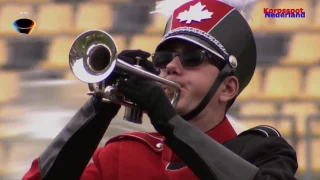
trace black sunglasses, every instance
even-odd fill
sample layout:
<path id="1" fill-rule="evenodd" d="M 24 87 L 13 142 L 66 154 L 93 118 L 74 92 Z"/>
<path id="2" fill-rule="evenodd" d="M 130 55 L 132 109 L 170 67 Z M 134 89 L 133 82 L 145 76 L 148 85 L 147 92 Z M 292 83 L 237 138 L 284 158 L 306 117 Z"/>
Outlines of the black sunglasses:
<path id="1" fill-rule="evenodd" d="M 222 62 L 212 57 L 212 55 L 207 52 L 203 50 L 197 50 L 195 51 L 181 53 L 171 52 L 157 52 L 152 55 L 152 61 L 157 68 L 162 69 L 166 68 L 166 67 L 175 57 L 179 56 L 180 61 L 183 66 L 186 67 L 194 67 L 198 66 L 204 62 L 205 57 L 208 57 L 210 63 L 216 66 L 219 70 L 222 66 Z"/>

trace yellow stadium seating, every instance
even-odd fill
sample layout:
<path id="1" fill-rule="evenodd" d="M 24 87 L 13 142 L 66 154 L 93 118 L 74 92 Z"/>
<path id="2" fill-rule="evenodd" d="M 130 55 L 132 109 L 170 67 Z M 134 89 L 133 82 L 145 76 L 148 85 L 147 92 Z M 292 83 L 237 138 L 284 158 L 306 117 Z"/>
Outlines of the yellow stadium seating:
<path id="1" fill-rule="evenodd" d="M 16 175 L 18 174 L 22 174 L 21 167 L 16 166 L 12 166 L 12 162 L 10 162 L 11 157 L 13 154 L 11 145 L 18 140 L 26 136 L 29 132 L 26 127 L 23 124 L 19 123 L 1 123 L 0 126 L 0 158 L 1 164 L 3 164 L 4 165 L 0 167 L 0 177 L 6 179 L 12 179 L 7 177 L 8 176 Z M 6 146 L 4 146 L 4 143 L 6 143 Z M 19 147 L 21 148 L 19 149 L 25 149 L 23 148 Z M 24 172 L 26 171 L 24 168 Z"/>
<path id="2" fill-rule="evenodd" d="M 18 16 L 20 12 L 28 12 L 30 16 L 30 18 L 34 18 L 35 16 L 34 10 L 31 5 L 27 4 L 25 5 L 10 4 L 6 5 L 2 5 L 0 8 L 0 25 L 1 23 L 0 30 L 0 35 L 11 36 L 21 36 L 22 34 L 17 33 L 14 28 L 13 26 L 13 22 L 18 19 L 19 19 L 19 16 Z"/>
<path id="3" fill-rule="evenodd" d="M 313 172 L 314 173 L 319 173 L 320 171 L 320 160 L 319 162 L 320 156 L 319 152 L 320 146 L 320 139 L 313 139 L 311 142 L 311 150 L 312 152 L 310 153 L 312 162 L 311 163 L 311 169 Z M 299 168 L 298 167 L 298 172 L 301 173 L 305 172 L 306 168 L 306 152 L 307 154 L 306 148 L 306 144 L 305 140 L 300 140 L 296 149 L 297 153 Z"/>
<path id="4" fill-rule="evenodd" d="M 301 136 L 304 135 L 305 131 L 305 124 L 307 117 L 311 114 L 318 112 L 318 109 L 316 105 L 312 103 L 307 102 L 305 103 L 286 103 L 282 106 L 281 110 L 281 114 L 290 115 L 294 115 L 296 119 L 298 134 L 299 135 Z"/>
<path id="5" fill-rule="evenodd" d="M 70 4 L 66 4 L 56 3 L 54 4 L 45 4 L 40 6 L 38 12 L 37 22 L 37 26 L 34 31 L 33 33 L 36 35 L 55 35 L 60 34 L 65 32 L 72 27 L 73 13 L 72 5 Z"/>
<path id="6" fill-rule="evenodd" d="M 319 117 L 320 115 L 318 110 L 317 112 L 311 113 L 308 115 L 309 121 L 309 133 L 312 135 L 320 136 L 320 117 Z M 312 119 L 309 118 L 312 117 Z"/>
<path id="7" fill-rule="evenodd" d="M 312 151 L 311 153 L 312 161 L 311 165 L 313 173 L 314 172 L 319 173 L 320 171 L 320 160 L 319 162 L 320 156 L 319 152 L 320 146 L 320 139 L 313 139 L 312 142 L 311 147 Z"/>
<path id="8" fill-rule="evenodd" d="M 78 6 L 75 23 L 74 27 L 73 27 L 68 31 L 71 33 L 81 33 L 84 31 L 95 29 L 99 29 L 102 30 L 107 31 L 112 27 L 114 18 L 113 15 L 112 7 L 110 4 L 106 3 L 93 3 L 89 2 L 91 3 L 82 3 Z"/>
<path id="9" fill-rule="evenodd" d="M 11 139 L 15 139 L 23 136 L 29 133 L 28 127 L 27 129 L 26 126 L 20 123 L 1 123 L 0 126 L 0 140 L 2 140 L 7 139 L 7 140 Z"/>
<path id="10" fill-rule="evenodd" d="M 250 28 L 251 27 L 253 31 L 266 31 L 271 28 L 270 25 L 271 18 L 265 18 L 264 9 L 265 8 L 271 7 L 270 1 L 263 0 L 259 0 L 261 1 L 258 1 L 252 13 L 252 17 L 250 21 L 249 19 Z"/>
<path id="11" fill-rule="evenodd" d="M 239 110 L 240 115 L 245 116 L 264 116 L 276 114 L 277 110 L 275 105 L 271 103 L 253 102 L 251 103 L 246 103 L 242 105 L 241 106 Z M 261 125 L 274 125 L 274 122 L 273 122 L 269 120 L 257 119 L 251 120 L 241 119 L 241 122 L 243 122 L 243 124 L 249 128 L 256 127 L 254 126 Z"/>
<path id="12" fill-rule="evenodd" d="M 287 56 L 281 59 L 280 62 L 285 65 L 311 65 L 319 62 L 320 60 L 320 52 L 318 48 L 320 44 L 320 34 L 318 33 L 312 33 L 314 34 L 306 33 L 300 33 L 293 35 L 293 36 L 290 43 Z"/>
<path id="13" fill-rule="evenodd" d="M 20 86 L 19 88 L 20 79 L 19 75 L 17 72 L 5 71 L 1 71 L 0 74 L 1 89 L 0 98 L 0 104 L 7 103 L 17 98 L 20 92 Z"/>
<path id="14" fill-rule="evenodd" d="M 288 99 L 297 98 L 300 92 L 300 87 L 302 79 L 302 74 L 299 68 L 289 68 L 273 67 L 269 69 L 268 69 L 265 76 L 264 86 L 263 90 L 263 94 L 258 98 L 265 99 L 272 99 L 283 100 Z"/>
<path id="15" fill-rule="evenodd" d="M 47 59 L 42 63 L 40 65 L 41 68 L 48 69 L 65 69 L 69 68 L 69 52 L 73 43 L 75 39 L 75 37 L 71 36 L 62 36 L 52 40 L 51 44 L 49 48 L 48 55 Z M 126 46 L 126 40 L 124 36 L 120 35 L 111 35 L 116 43 L 119 52 L 127 47 Z M 71 78 L 72 76 L 67 74 L 65 78 L 70 80 L 76 78 Z"/>
<path id="16" fill-rule="evenodd" d="M 38 140 L 39 139 L 29 138 L 31 140 L 25 141 L 21 140 L 10 142 L 9 141 L 10 145 L 9 153 L 6 158 L 6 162 L 0 167 L 0 175 L 1 179 L 11 180 L 15 180 L 19 179 L 29 170 L 31 161 L 32 162 L 33 157 L 38 157 L 46 148 L 48 146 L 48 142 L 40 142 L 42 143 L 37 142 Z M 1 156 L 1 151 L 0 154 Z"/>
<path id="17" fill-rule="evenodd" d="M 304 99 L 320 99 L 320 94 L 319 90 L 320 86 L 319 82 L 320 72 L 320 67 L 316 67 L 309 69 L 306 75 L 306 85 L 304 86 L 304 90 L 301 95 L 301 98 Z"/>
<path id="18" fill-rule="evenodd" d="M 306 144 L 304 140 L 300 140 L 298 143 L 296 148 L 295 148 L 297 155 L 297 159 L 299 167 L 298 168 L 298 173 L 302 173 L 305 172 L 306 168 Z"/>
<path id="19" fill-rule="evenodd" d="M 63 80 L 64 79 L 65 80 L 75 81 L 79 81 L 72 72 L 73 71 L 68 71 L 64 76 Z"/>
<path id="20" fill-rule="evenodd" d="M 126 37 L 118 34 L 111 34 L 111 35 L 114 40 L 116 44 L 118 49 L 118 53 L 119 53 L 124 50 L 127 49 L 127 42 Z"/>
<path id="21" fill-rule="evenodd" d="M 133 37 L 130 44 L 129 49 L 140 49 L 146 51 L 150 53 L 153 53 L 155 50 L 157 46 L 160 42 L 162 38 L 162 36 L 155 36 L 141 35 L 137 35 Z"/>
<path id="22" fill-rule="evenodd" d="M 292 0 L 288 1 L 286 0 L 282 0 L 284 1 L 276 1 L 277 3 L 275 7 L 277 9 L 298 9 L 303 8 L 304 12 L 306 12 L 306 17 L 304 18 L 273 18 L 272 21 L 272 29 L 276 31 L 286 32 L 293 31 L 299 31 L 303 29 L 306 29 L 311 23 L 311 16 L 312 18 L 311 9 L 311 1 Z"/>
<path id="23" fill-rule="evenodd" d="M 15 105 L 2 105 L 0 109 L 0 122 L 1 124 L 1 120 L 16 119 L 22 119 L 25 115 L 26 113 L 30 112 L 30 108 L 24 105 L 19 106 Z"/>
<path id="24" fill-rule="evenodd" d="M 52 40 L 48 53 L 47 58 L 44 62 L 40 64 L 40 68 L 45 69 L 68 69 L 69 67 L 69 53 L 73 42 L 76 39 L 68 36 L 61 36 L 63 37 L 58 37 Z"/>
<path id="25" fill-rule="evenodd" d="M 8 62 L 8 53 L 9 49 L 8 48 L 7 41 L 3 40 L 0 40 L 0 55 L 1 53 L 0 60 L 0 67 L 4 65 Z"/>
<path id="26" fill-rule="evenodd" d="M 310 122 L 311 131 L 312 135 L 315 135 L 320 136 L 320 119 L 318 119 L 318 121 L 313 120 L 313 121 Z"/>
<path id="27" fill-rule="evenodd" d="M 19 3 L 47 3 L 51 1 L 49 0 L 9 0 L 10 2 Z"/>
<path id="28" fill-rule="evenodd" d="M 271 115 L 276 113 L 277 112 L 277 108 L 276 107 L 273 103 L 255 102 L 249 102 L 251 103 L 246 103 L 240 106 L 239 113 L 242 115 L 248 116 L 249 115 Z"/>
<path id="29" fill-rule="evenodd" d="M 310 29 L 315 30 L 318 32 L 319 32 L 320 28 L 320 2 L 318 1 L 317 0 L 317 4 L 314 10 L 315 10 L 314 14 L 314 18 L 315 18 L 313 22 L 309 27 Z"/>
<path id="30" fill-rule="evenodd" d="M 261 69 L 257 68 L 249 84 L 248 85 L 238 97 L 237 100 L 246 100 L 251 99 L 256 97 L 260 94 L 261 90 L 261 86 L 262 78 Z"/>
<path id="31" fill-rule="evenodd" d="M 20 165 L 21 166 L 17 165 L 10 165 L 8 166 L 4 166 L 0 167 L 0 177 L 7 177 L 3 179 L 15 179 L 10 177 L 17 177 L 17 175 L 21 175 L 25 174 L 28 169 L 27 169 L 24 167 Z"/>
<path id="32" fill-rule="evenodd" d="M 153 18 L 153 19 L 152 23 L 145 28 L 145 32 L 147 33 L 154 34 L 163 34 L 164 30 L 165 27 L 168 19 L 169 18 L 159 13 L 154 13 L 156 14 L 152 14 Z"/>
<path id="33" fill-rule="evenodd" d="M 73 83 L 70 87 L 72 86 L 72 88 L 65 89 L 60 91 L 63 97 L 65 94 L 69 94 L 64 98 L 72 99 L 76 101 L 77 102 L 85 102 L 87 101 L 89 96 L 86 93 L 89 91 L 88 84 L 81 81 L 70 71 L 68 71 L 65 75 L 63 79 L 69 81 L 74 81 Z M 76 91 L 72 91 L 72 89 L 76 89 Z"/>
<path id="34" fill-rule="evenodd" d="M 291 130 L 289 129 L 290 125 L 290 123 L 289 119 L 274 119 L 270 117 L 268 119 L 267 116 L 277 115 L 277 108 L 273 103 L 263 102 L 251 102 L 249 103 L 245 103 L 240 107 L 239 112 L 242 117 L 244 117 L 239 119 L 246 127 L 251 128 L 260 125 L 267 125 L 271 126 L 275 128 L 284 136 L 290 135 Z M 246 119 L 245 115 L 246 116 L 260 116 L 261 118 L 250 119 Z M 264 115 L 267 118 L 263 118 Z"/>

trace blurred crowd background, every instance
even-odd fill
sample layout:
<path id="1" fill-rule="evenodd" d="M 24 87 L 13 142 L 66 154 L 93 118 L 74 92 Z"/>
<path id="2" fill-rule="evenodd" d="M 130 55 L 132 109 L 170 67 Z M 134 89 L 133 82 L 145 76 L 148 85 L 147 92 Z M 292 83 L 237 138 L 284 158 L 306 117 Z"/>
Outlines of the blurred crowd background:
<path id="1" fill-rule="evenodd" d="M 106 31 L 114 37 L 120 51 L 124 49 L 141 49 L 152 52 L 161 38 L 166 21 L 165 17 L 158 15 L 150 15 L 149 12 L 154 10 L 156 0 L 19 0 L 0 0 L 0 97 L 0 179 L 9 180 L 21 179 L 22 175 L 30 168 L 32 160 L 40 155 L 46 147 L 87 99 L 87 84 L 82 83 L 74 77 L 69 68 L 68 55 L 71 45 L 77 36 L 84 31 L 92 29 L 98 29 Z M 299 166 L 297 178 L 306 180 L 319 179 L 320 175 L 320 115 L 319 111 L 320 89 L 319 79 L 320 75 L 320 0 L 259 0 L 250 23 L 255 34 L 258 51 L 258 67 L 250 84 L 238 99 L 229 113 L 232 118 L 249 128 L 259 124 L 266 124 L 276 127 L 297 151 Z M 123 121 L 123 110 L 119 113 L 101 142 L 101 146 L 112 136 L 132 130 L 152 131 L 153 129 L 145 116 L 143 126 Z M 306 18 L 298 19 L 270 19 L 264 18 L 263 8 L 303 8 L 306 13 Z M 22 35 L 15 32 L 11 22 L 17 19 L 20 12 L 28 12 L 31 19 L 35 20 L 37 25 L 31 35 Z M 235 32 L 239 29 L 230 25 Z"/>

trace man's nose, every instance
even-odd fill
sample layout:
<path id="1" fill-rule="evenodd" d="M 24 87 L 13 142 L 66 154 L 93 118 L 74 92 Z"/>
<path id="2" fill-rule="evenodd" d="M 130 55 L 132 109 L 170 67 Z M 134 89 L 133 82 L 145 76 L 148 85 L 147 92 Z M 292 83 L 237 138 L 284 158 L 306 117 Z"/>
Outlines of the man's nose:
<path id="1" fill-rule="evenodd" d="M 181 65 L 179 57 L 178 56 L 174 58 L 166 67 L 167 76 L 168 75 L 176 75 L 181 73 L 182 69 L 182 65 Z"/>

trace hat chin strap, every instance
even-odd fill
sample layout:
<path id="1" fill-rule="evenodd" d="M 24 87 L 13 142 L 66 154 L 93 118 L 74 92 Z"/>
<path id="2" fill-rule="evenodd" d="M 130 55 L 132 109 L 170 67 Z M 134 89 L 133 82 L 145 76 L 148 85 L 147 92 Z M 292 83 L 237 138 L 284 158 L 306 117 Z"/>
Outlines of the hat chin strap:
<path id="1" fill-rule="evenodd" d="M 216 79 L 213 83 L 211 87 L 206 95 L 196 108 L 187 114 L 182 116 L 182 118 L 188 121 L 195 117 L 202 112 L 202 111 L 207 105 L 210 101 L 216 92 L 220 85 L 225 79 L 233 70 L 233 68 L 228 64 L 230 63 L 226 63 L 222 69 L 219 73 Z"/>

